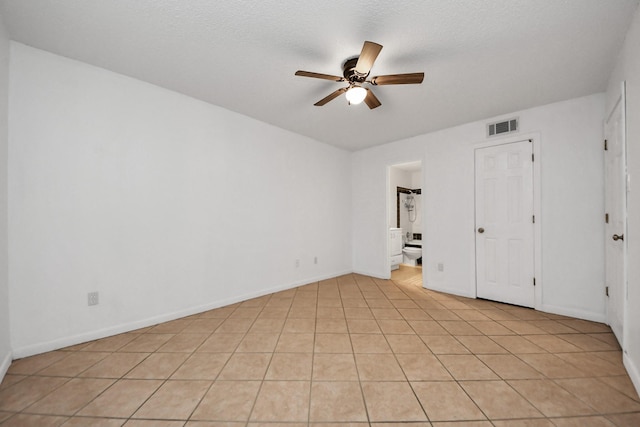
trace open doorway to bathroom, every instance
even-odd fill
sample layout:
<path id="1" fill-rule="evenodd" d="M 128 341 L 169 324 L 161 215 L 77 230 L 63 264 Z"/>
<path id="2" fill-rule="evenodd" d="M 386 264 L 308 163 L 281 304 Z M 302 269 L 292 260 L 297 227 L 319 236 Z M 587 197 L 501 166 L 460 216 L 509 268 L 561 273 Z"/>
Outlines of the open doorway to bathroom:
<path id="1" fill-rule="evenodd" d="M 391 275 L 392 280 L 422 287 L 422 166 L 422 161 L 416 161 L 408 163 L 397 164 L 389 167 L 388 223 L 389 233 L 389 248 Z"/>

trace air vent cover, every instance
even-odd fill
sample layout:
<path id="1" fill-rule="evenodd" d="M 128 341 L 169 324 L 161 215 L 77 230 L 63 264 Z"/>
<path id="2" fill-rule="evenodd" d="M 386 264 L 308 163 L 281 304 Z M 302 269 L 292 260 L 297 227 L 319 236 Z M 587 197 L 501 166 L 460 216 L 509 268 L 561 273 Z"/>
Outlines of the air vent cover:
<path id="1" fill-rule="evenodd" d="M 507 133 L 516 132 L 518 129 L 518 118 L 513 118 L 508 120 L 487 124 L 487 136 L 494 136 Z"/>

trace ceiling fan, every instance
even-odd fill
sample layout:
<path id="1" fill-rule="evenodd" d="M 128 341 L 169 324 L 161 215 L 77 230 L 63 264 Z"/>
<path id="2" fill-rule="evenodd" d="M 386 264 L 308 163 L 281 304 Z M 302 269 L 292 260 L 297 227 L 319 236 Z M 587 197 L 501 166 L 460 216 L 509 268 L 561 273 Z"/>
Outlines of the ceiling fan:
<path id="1" fill-rule="evenodd" d="M 337 82 L 347 82 L 348 86 L 337 90 L 327 96 L 314 104 L 316 106 L 323 106 L 343 93 L 344 92 L 349 104 L 359 104 L 364 101 L 371 110 L 378 107 L 382 104 L 370 89 L 363 87 L 364 84 L 377 85 L 410 84 L 421 84 L 425 76 L 423 72 L 377 76 L 368 79 L 369 74 L 374 62 L 382 49 L 382 45 L 369 41 L 365 41 L 360 55 L 346 60 L 343 65 L 343 77 L 305 71 L 299 70 L 294 75 L 329 80 Z"/>

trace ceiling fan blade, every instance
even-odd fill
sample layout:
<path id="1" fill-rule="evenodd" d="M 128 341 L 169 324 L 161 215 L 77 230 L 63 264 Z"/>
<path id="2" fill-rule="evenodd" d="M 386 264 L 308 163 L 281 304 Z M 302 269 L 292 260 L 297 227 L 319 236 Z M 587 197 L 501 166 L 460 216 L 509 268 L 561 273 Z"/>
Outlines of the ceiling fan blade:
<path id="1" fill-rule="evenodd" d="M 378 107 L 382 104 L 381 103 L 371 90 L 367 89 L 367 94 L 364 100 L 364 101 L 370 109 L 373 109 Z"/>
<path id="2" fill-rule="evenodd" d="M 357 62 L 355 67 L 355 71 L 362 76 L 366 76 L 370 71 L 373 65 L 383 46 L 373 42 L 365 41 Z"/>
<path id="3" fill-rule="evenodd" d="M 376 76 L 371 79 L 371 84 L 376 85 L 382 85 L 405 84 L 419 84 L 423 82 L 424 77 L 424 73 L 414 73 L 400 74 L 390 75 Z"/>
<path id="4" fill-rule="evenodd" d="M 314 104 L 316 106 L 322 106 L 339 96 L 343 93 L 347 91 L 348 88 L 342 88 L 335 91 L 329 95 Z"/>
<path id="5" fill-rule="evenodd" d="M 299 70 L 294 74 L 297 76 L 301 76 L 321 79 L 330 80 L 337 82 L 343 81 L 345 80 L 343 77 L 330 75 L 326 74 L 310 72 L 306 71 Z"/>

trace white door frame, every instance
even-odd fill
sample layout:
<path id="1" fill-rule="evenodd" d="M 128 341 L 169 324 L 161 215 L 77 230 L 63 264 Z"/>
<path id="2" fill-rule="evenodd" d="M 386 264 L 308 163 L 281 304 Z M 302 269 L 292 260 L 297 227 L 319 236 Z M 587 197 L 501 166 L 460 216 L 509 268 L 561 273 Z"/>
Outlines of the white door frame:
<path id="1" fill-rule="evenodd" d="M 534 309 L 539 309 L 542 305 L 542 298 L 543 294 L 541 236 L 542 217 L 540 208 L 541 204 L 541 153 L 540 144 L 541 138 L 539 132 L 532 132 L 493 139 L 489 141 L 486 140 L 473 144 L 471 155 L 475 157 L 475 150 L 527 140 L 531 140 L 534 158 L 533 167 L 533 210 L 535 217 L 533 236 L 534 244 L 534 275 L 536 282 L 534 290 Z M 475 222 L 473 227 L 470 232 L 475 242 L 476 236 Z M 474 244 L 474 269 L 477 275 L 476 264 L 475 243 Z M 477 289 L 474 284 L 473 291 L 473 296 L 477 298 Z M 475 219 L 475 200 L 473 216 Z M 475 177 L 474 179 L 474 188 L 475 186 Z"/>

